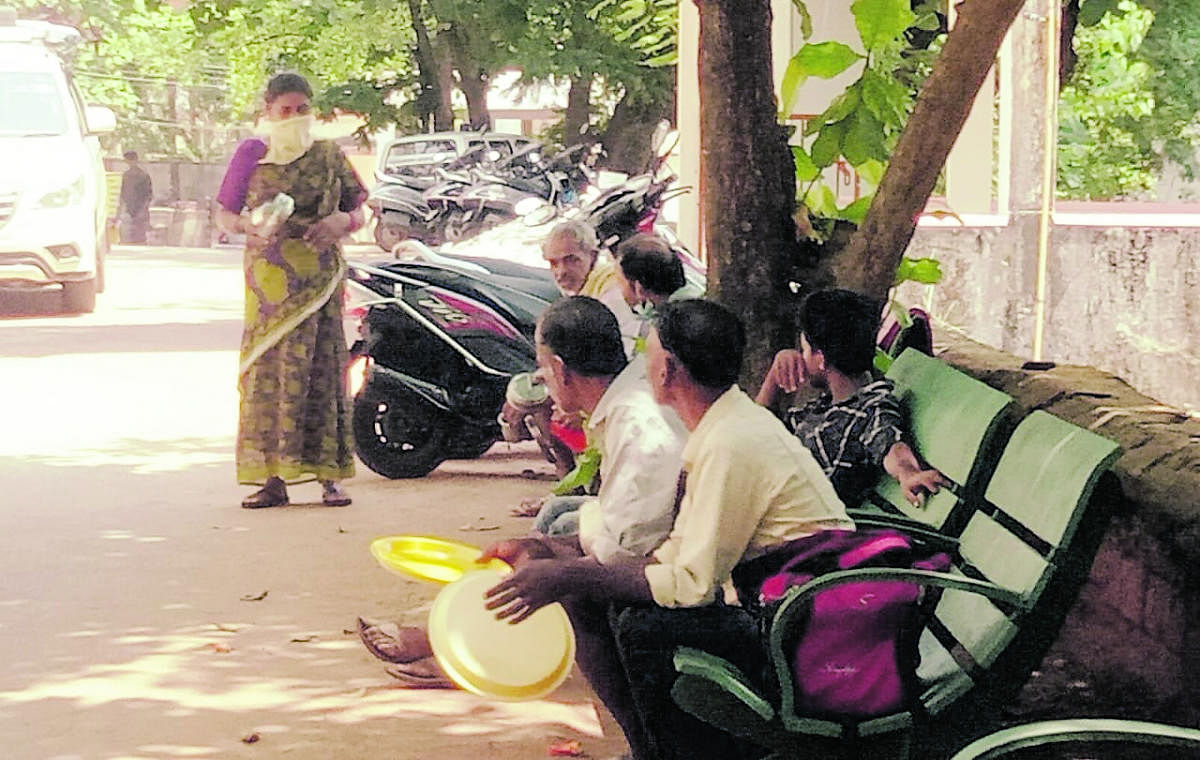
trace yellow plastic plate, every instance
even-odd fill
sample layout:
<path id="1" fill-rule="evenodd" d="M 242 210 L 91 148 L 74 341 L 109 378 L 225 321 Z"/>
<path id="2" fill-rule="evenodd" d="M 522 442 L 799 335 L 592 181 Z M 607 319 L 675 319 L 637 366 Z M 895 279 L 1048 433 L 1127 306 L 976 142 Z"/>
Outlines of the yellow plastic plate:
<path id="1" fill-rule="evenodd" d="M 428 632 L 435 658 L 450 678 L 465 690 L 486 697 L 511 701 L 538 699 L 554 691 L 568 677 L 574 662 L 576 641 L 569 619 L 561 605 L 555 604 L 543 608 L 518 624 L 497 620 L 494 611 L 486 609 L 484 594 L 507 574 L 492 568 L 468 572 L 442 589 L 435 599 L 429 615 Z"/>
<path id="2" fill-rule="evenodd" d="M 455 581 L 468 571 L 484 568 L 505 572 L 511 569 L 502 560 L 494 559 L 482 565 L 475 561 L 483 553 L 479 547 L 447 539 L 429 536 L 400 535 L 378 538 L 370 544 L 370 551 L 379 563 L 388 570 L 421 580 L 448 583 Z"/>

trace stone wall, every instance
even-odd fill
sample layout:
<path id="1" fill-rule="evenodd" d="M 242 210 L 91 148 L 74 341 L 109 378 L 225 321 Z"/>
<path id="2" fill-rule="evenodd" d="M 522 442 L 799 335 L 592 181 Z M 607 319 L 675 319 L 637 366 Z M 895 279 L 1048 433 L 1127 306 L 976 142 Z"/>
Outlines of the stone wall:
<path id="1" fill-rule="evenodd" d="M 1200 266 L 1200 228 L 1060 226 L 1053 227 L 1047 266 L 1046 312 L 1043 359 L 1091 365 L 1119 375 L 1150 396 L 1186 410 L 1200 410 Z M 961 330 L 966 336 L 1023 356 L 1032 355 L 1036 283 L 1036 240 L 1025 240 L 1018 225 L 1006 227 L 919 228 L 907 255 L 932 256 L 941 260 L 945 278 L 930 291 L 935 316 L 944 328 Z M 902 296 L 909 301 L 924 301 L 926 293 L 908 285 Z"/>
<path id="2" fill-rule="evenodd" d="M 1090 576 L 1054 647 L 1014 708 L 1014 714 L 1029 719 L 1063 715 L 1052 706 L 1069 698 L 1074 713 L 1163 720 L 1196 726 L 1200 719 L 1200 508 L 1200 421 L 1181 414 L 1161 411 L 1162 406 L 1113 375 L 1083 366 L 1059 366 L 1043 371 L 1024 370 L 1022 358 L 958 338 L 938 350 L 941 358 L 1017 399 L 1022 414 L 1040 408 L 1119 442 L 1125 451 L 1114 467 L 1125 501 L 1112 521 L 1096 558 Z"/>

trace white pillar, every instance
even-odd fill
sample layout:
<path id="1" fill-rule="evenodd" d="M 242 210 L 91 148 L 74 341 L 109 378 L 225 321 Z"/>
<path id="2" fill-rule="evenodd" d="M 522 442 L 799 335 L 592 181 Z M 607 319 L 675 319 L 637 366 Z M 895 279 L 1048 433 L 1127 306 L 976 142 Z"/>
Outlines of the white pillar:
<path id="1" fill-rule="evenodd" d="M 698 256 L 704 259 L 703 238 L 703 224 L 700 201 L 701 186 L 700 159 L 701 144 L 698 60 L 700 22 L 698 9 L 693 0 L 680 0 L 677 75 L 677 104 L 676 123 L 679 134 L 679 184 L 693 188 L 691 192 L 680 197 L 679 202 L 677 233 L 682 243 Z"/>

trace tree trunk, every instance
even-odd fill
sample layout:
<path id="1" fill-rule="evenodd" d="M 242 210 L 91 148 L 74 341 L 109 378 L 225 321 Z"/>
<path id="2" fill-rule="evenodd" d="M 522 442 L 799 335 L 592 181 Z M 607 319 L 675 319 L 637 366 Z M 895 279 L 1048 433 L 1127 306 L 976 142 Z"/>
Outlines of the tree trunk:
<path id="1" fill-rule="evenodd" d="M 453 66 L 458 71 L 458 86 L 467 101 L 468 117 L 471 127 L 477 129 L 491 128 L 491 117 L 487 104 L 487 93 L 491 77 L 480 65 L 473 54 L 462 29 L 457 25 L 452 25 L 441 35 L 446 39 Z"/>
<path id="2" fill-rule="evenodd" d="M 571 79 L 567 105 L 564 118 L 564 146 L 570 146 L 580 142 L 582 138 L 581 131 L 588 125 L 590 118 L 590 94 L 594 73 L 590 71 L 584 70 L 577 76 Z"/>
<path id="3" fill-rule="evenodd" d="M 674 68 L 670 68 L 672 85 L 660 100 L 633 100 L 628 93 L 618 102 L 602 136 L 601 141 L 607 154 L 602 165 L 609 170 L 631 174 L 644 172 L 649 164 L 652 154 L 648 137 L 653 131 L 657 123 L 662 120 L 674 121 L 675 103 Z"/>
<path id="4" fill-rule="evenodd" d="M 968 115 L 976 96 L 1016 15 L 1024 4 L 1024 0 L 965 0 L 957 6 L 957 19 L 931 74 L 919 94 L 914 110 L 899 140 L 863 224 L 840 255 L 836 274 L 840 285 L 881 299 L 885 298 L 929 196 Z"/>
<path id="5" fill-rule="evenodd" d="M 423 14 L 420 0 L 408 0 L 411 19 L 417 41 L 416 57 L 422 86 L 420 116 L 431 115 L 434 129 L 440 131 L 453 129 L 453 116 L 450 106 L 450 94 L 448 89 L 442 86 L 437 57 L 429 37 Z"/>
<path id="6" fill-rule="evenodd" d="M 708 254 L 708 289 L 710 297 L 737 312 L 747 328 L 748 346 L 741 376 L 743 386 L 752 393 L 770 365 L 775 350 L 795 344 L 792 296 L 788 286 L 792 258 L 796 249 L 793 214 L 795 193 L 794 166 L 783 129 L 778 125 L 772 80 L 770 0 L 698 0 L 700 15 L 699 65 L 704 232 Z"/>

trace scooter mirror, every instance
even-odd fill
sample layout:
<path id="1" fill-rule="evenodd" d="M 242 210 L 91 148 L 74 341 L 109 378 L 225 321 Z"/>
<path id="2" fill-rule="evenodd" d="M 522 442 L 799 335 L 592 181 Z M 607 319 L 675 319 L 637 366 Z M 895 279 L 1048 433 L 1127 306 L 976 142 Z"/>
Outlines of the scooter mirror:
<path id="1" fill-rule="evenodd" d="M 675 148 L 679 140 L 679 131 L 672 129 L 665 134 L 663 140 L 655 149 L 655 155 L 661 159 L 669 155 Z"/>
<path id="2" fill-rule="evenodd" d="M 667 136 L 671 129 L 670 124 L 666 119 L 662 119 L 656 125 L 650 140 L 650 145 L 652 152 L 656 155 L 661 155 L 659 152 L 666 140 Z"/>

